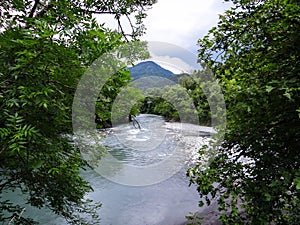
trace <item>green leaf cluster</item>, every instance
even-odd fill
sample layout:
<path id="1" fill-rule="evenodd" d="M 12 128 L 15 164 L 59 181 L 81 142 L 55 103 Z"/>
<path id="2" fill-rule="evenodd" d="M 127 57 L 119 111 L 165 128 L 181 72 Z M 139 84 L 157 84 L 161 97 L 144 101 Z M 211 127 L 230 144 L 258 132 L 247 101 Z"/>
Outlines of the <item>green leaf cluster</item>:
<path id="1" fill-rule="evenodd" d="M 166 84 L 163 88 L 151 88 L 147 90 L 145 99 L 141 107 L 141 112 L 160 115 L 164 116 L 167 121 L 187 121 L 203 125 L 211 125 L 212 114 L 209 102 L 217 103 L 219 98 L 219 90 L 214 87 L 218 84 L 213 80 L 214 78 L 208 68 L 205 67 L 201 70 L 195 71 L 191 74 L 181 74 L 178 80 L 178 84 L 170 85 Z M 197 114 L 198 121 L 189 121 L 190 115 L 194 114 Z"/>
<path id="2" fill-rule="evenodd" d="M 26 224 L 33 223 L 32 219 L 23 216 L 24 208 L 19 205 L 3 197 L 6 192 L 21 191 L 28 204 L 39 208 L 47 207 L 57 214 L 63 216 L 70 224 L 96 224 L 100 221 L 96 212 L 100 205 L 84 198 L 86 194 L 92 190 L 91 186 L 81 177 L 80 170 L 86 168 L 87 164 L 80 152 L 71 142 L 67 134 L 72 134 L 72 103 L 77 84 L 88 66 L 96 59 L 124 42 L 122 32 L 113 31 L 105 28 L 104 24 L 99 25 L 94 17 L 95 14 L 113 14 L 117 20 L 122 16 L 137 15 L 144 14 L 147 7 L 152 5 L 156 1 L 118 1 L 114 2 L 100 1 L 54 0 L 46 1 L 42 0 L 28 1 L 13 0 L 0 2 L 0 134 L 0 223 Z M 128 82 L 128 72 L 120 71 L 120 75 L 110 81 L 106 88 L 105 97 L 112 98 L 117 88 Z M 134 39 L 140 34 L 142 24 L 140 20 L 133 28 Z"/>
<path id="3" fill-rule="evenodd" d="M 300 224 L 300 201 L 299 182 L 300 160 L 299 155 L 300 120 L 299 115 L 300 97 L 300 35 L 300 5 L 298 1 L 289 0 L 271 1 L 250 1 L 234 0 L 233 7 L 220 17 L 220 21 L 216 27 L 210 30 L 208 35 L 199 40 L 199 58 L 209 66 L 220 80 L 225 96 L 227 111 L 227 128 L 223 144 L 218 148 L 218 152 L 209 167 L 205 169 L 193 168 L 190 172 L 191 182 L 198 184 L 198 189 L 201 196 L 209 198 L 211 196 L 217 199 L 222 215 L 220 219 L 225 224 Z"/>

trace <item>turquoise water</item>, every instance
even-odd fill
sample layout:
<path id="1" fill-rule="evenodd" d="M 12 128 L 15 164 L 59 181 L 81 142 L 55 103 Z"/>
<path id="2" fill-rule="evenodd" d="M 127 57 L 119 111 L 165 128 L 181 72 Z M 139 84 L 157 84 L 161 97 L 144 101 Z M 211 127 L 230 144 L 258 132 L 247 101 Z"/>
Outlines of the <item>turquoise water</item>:
<path id="1" fill-rule="evenodd" d="M 184 144 L 179 141 L 178 135 L 178 131 L 169 128 L 161 117 L 152 115 L 140 115 L 137 119 L 141 125 L 141 129 L 136 129 L 130 124 L 123 125 L 110 129 L 106 138 L 102 140 L 104 145 L 107 146 L 109 154 L 114 160 L 118 162 L 118 166 L 104 167 L 100 167 L 95 170 L 89 170 L 81 173 L 92 185 L 94 192 L 86 196 L 102 203 L 102 208 L 98 211 L 103 225 L 178 225 L 186 221 L 185 216 L 198 210 L 198 205 L 199 197 L 195 187 L 189 187 L 189 180 L 185 177 L 189 155 L 194 153 L 190 152 Z M 58 217 L 46 209 L 39 210 L 27 207 L 26 213 L 31 216 L 42 224 L 55 225 L 66 224 L 63 219 Z M 167 164 L 168 167 L 164 167 L 166 159 L 172 159 L 171 163 Z M 15 198 L 22 198 L 15 193 L 10 197 Z M 107 161 L 108 165 L 112 162 Z"/>

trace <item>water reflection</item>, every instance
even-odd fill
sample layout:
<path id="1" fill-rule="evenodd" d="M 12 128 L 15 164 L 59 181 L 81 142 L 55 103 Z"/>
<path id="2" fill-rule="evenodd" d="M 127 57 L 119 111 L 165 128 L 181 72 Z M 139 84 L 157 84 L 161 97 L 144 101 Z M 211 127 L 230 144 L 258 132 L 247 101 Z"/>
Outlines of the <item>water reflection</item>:
<path id="1" fill-rule="evenodd" d="M 138 168 L 150 167 L 159 163 L 165 165 L 164 169 L 155 171 L 162 176 L 165 176 L 165 170 L 174 164 L 160 163 L 169 157 L 180 160 L 182 167 L 172 169 L 177 172 L 160 182 L 155 184 L 144 186 L 132 186 L 124 185 L 109 180 L 103 177 L 93 170 L 82 171 L 82 175 L 90 182 L 94 190 L 88 197 L 96 201 L 103 203 L 99 213 L 103 225 L 179 225 L 186 221 L 185 216 L 198 210 L 198 205 L 199 197 L 195 187 L 189 187 L 189 182 L 185 175 L 188 166 L 187 164 L 195 155 L 199 146 L 207 143 L 206 137 L 199 137 L 199 129 L 207 135 L 212 132 L 211 128 L 202 127 L 191 125 L 185 125 L 184 131 L 190 131 L 185 134 L 189 143 L 182 141 L 180 135 L 182 132 L 182 124 L 171 123 L 165 123 L 161 117 L 150 115 L 142 115 L 137 118 L 141 124 L 142 130 L 135 129 L 129 124 L 116 127 L 111 130 L 103 142 L 111 156 L 115 158 L 122 163 L 113 164 L 107 157 L 107 165 L 101 169 L 106 169 L 105 173 L 109 175 L 129 179 L 130 182 L 135 182 L 142 181 L 147 183 L 147 178 L 151 181 L 153 174 L 151 173 L 147 174 L 143 172 L 136 174 L 123 170 L 128 165 Z M 38 210 L 31 207 L 27 207 L 27 213 L 42 224 L 55 225 L 66 224 L 63 220 L 46 209 Z M 180 149 L 179 153 L 183 155 L 173 154 L 176 149 Z"/>

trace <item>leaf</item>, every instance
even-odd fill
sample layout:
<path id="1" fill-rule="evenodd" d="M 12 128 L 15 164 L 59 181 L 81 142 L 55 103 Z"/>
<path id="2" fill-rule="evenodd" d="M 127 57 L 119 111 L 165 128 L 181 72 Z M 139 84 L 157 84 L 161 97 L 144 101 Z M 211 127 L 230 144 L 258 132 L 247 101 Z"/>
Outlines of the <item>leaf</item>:
<path id="1" fill-rule="evenodd" d="M 300 108 L 296 110 L 298 113 L 299 119 L 300 117 Z"/>
<path id="2" fill-rule="evenodd" d="M 270 201 L 272 198 L 272 196 L 268 193 L 264 193 L 266 201 Z"/>
<path id="3" fill-rule="evenodd" d="M 293 181 L 296 187 L 296 190 L 300 190 L 300 178 L 295 178 Z"/>
<path id="4" fill-rule="evenodd" d="M 6 128 L 0 128 L 0 137 L 2 138 L 6 137 L 10 134 L 10 130 Z"/>
<path id="5" fill-rule="evenodd" d="M 59 169 L 57 168 L 50 168 L 52 169 L 48 170 L 48 174 L 50 174 L 54 175 L 59 173 Z"/>
<path id="6" fill-rule="evenodd" d="M 41 160 L 34 160 L 33 164 L 32 162 L 32 167 L 34 171 L 36 171 L 41 168 L 44 162 Z"/>
<path id="7" fill-rule="evenodd" d="M 204 202 L 203 201 L 199 201 L 198 206 L 200 207 L 204 206 Z"/>
<path id="8" fill-rule="evenodd" d="M 269 93 L 275 88 L 271 86 L 266 86 L 266 91 Z"/>
<path id="9" fill-rule="evenodd" d="M 286 93 L 282 94 L 290 100 L 291 100 L 291 94 L 287 92 Z"/>

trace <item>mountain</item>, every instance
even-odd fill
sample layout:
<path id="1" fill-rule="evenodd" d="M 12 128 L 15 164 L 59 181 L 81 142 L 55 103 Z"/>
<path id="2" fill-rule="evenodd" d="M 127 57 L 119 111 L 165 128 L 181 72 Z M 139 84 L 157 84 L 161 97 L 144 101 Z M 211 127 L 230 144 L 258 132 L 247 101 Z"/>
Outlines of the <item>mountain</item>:
<path id="1" fill-rule="evenodd" d="M 137 80 L 137 79 L 151 76 L 160 77 L 168 79 L 173 79 L 171 78 L 175 75 L 172 72 L 163 68 L 154 62 L 152 61 L 146 61 L 138 64 L 133 67 L 129 68 L 129 69 L 131 73 L 131 78 L 132 76 L 133 80 Z"/>
<path id="2" fill-rule="evenodd" d="M 185 74 L 175 74 L 168 70 L 163 68 L 159 65 L 152 61 L 146 61 L 138 64 L 132 67 L 128 68 L 130 70 L 132 79 L 135 88 L 138 88 L 144 91 L 148 90 L 150 88 L 163 88 L 167 86 L 178 84 L 179 80 L 180 77 L 185 76 L 187 75 Z"/>

